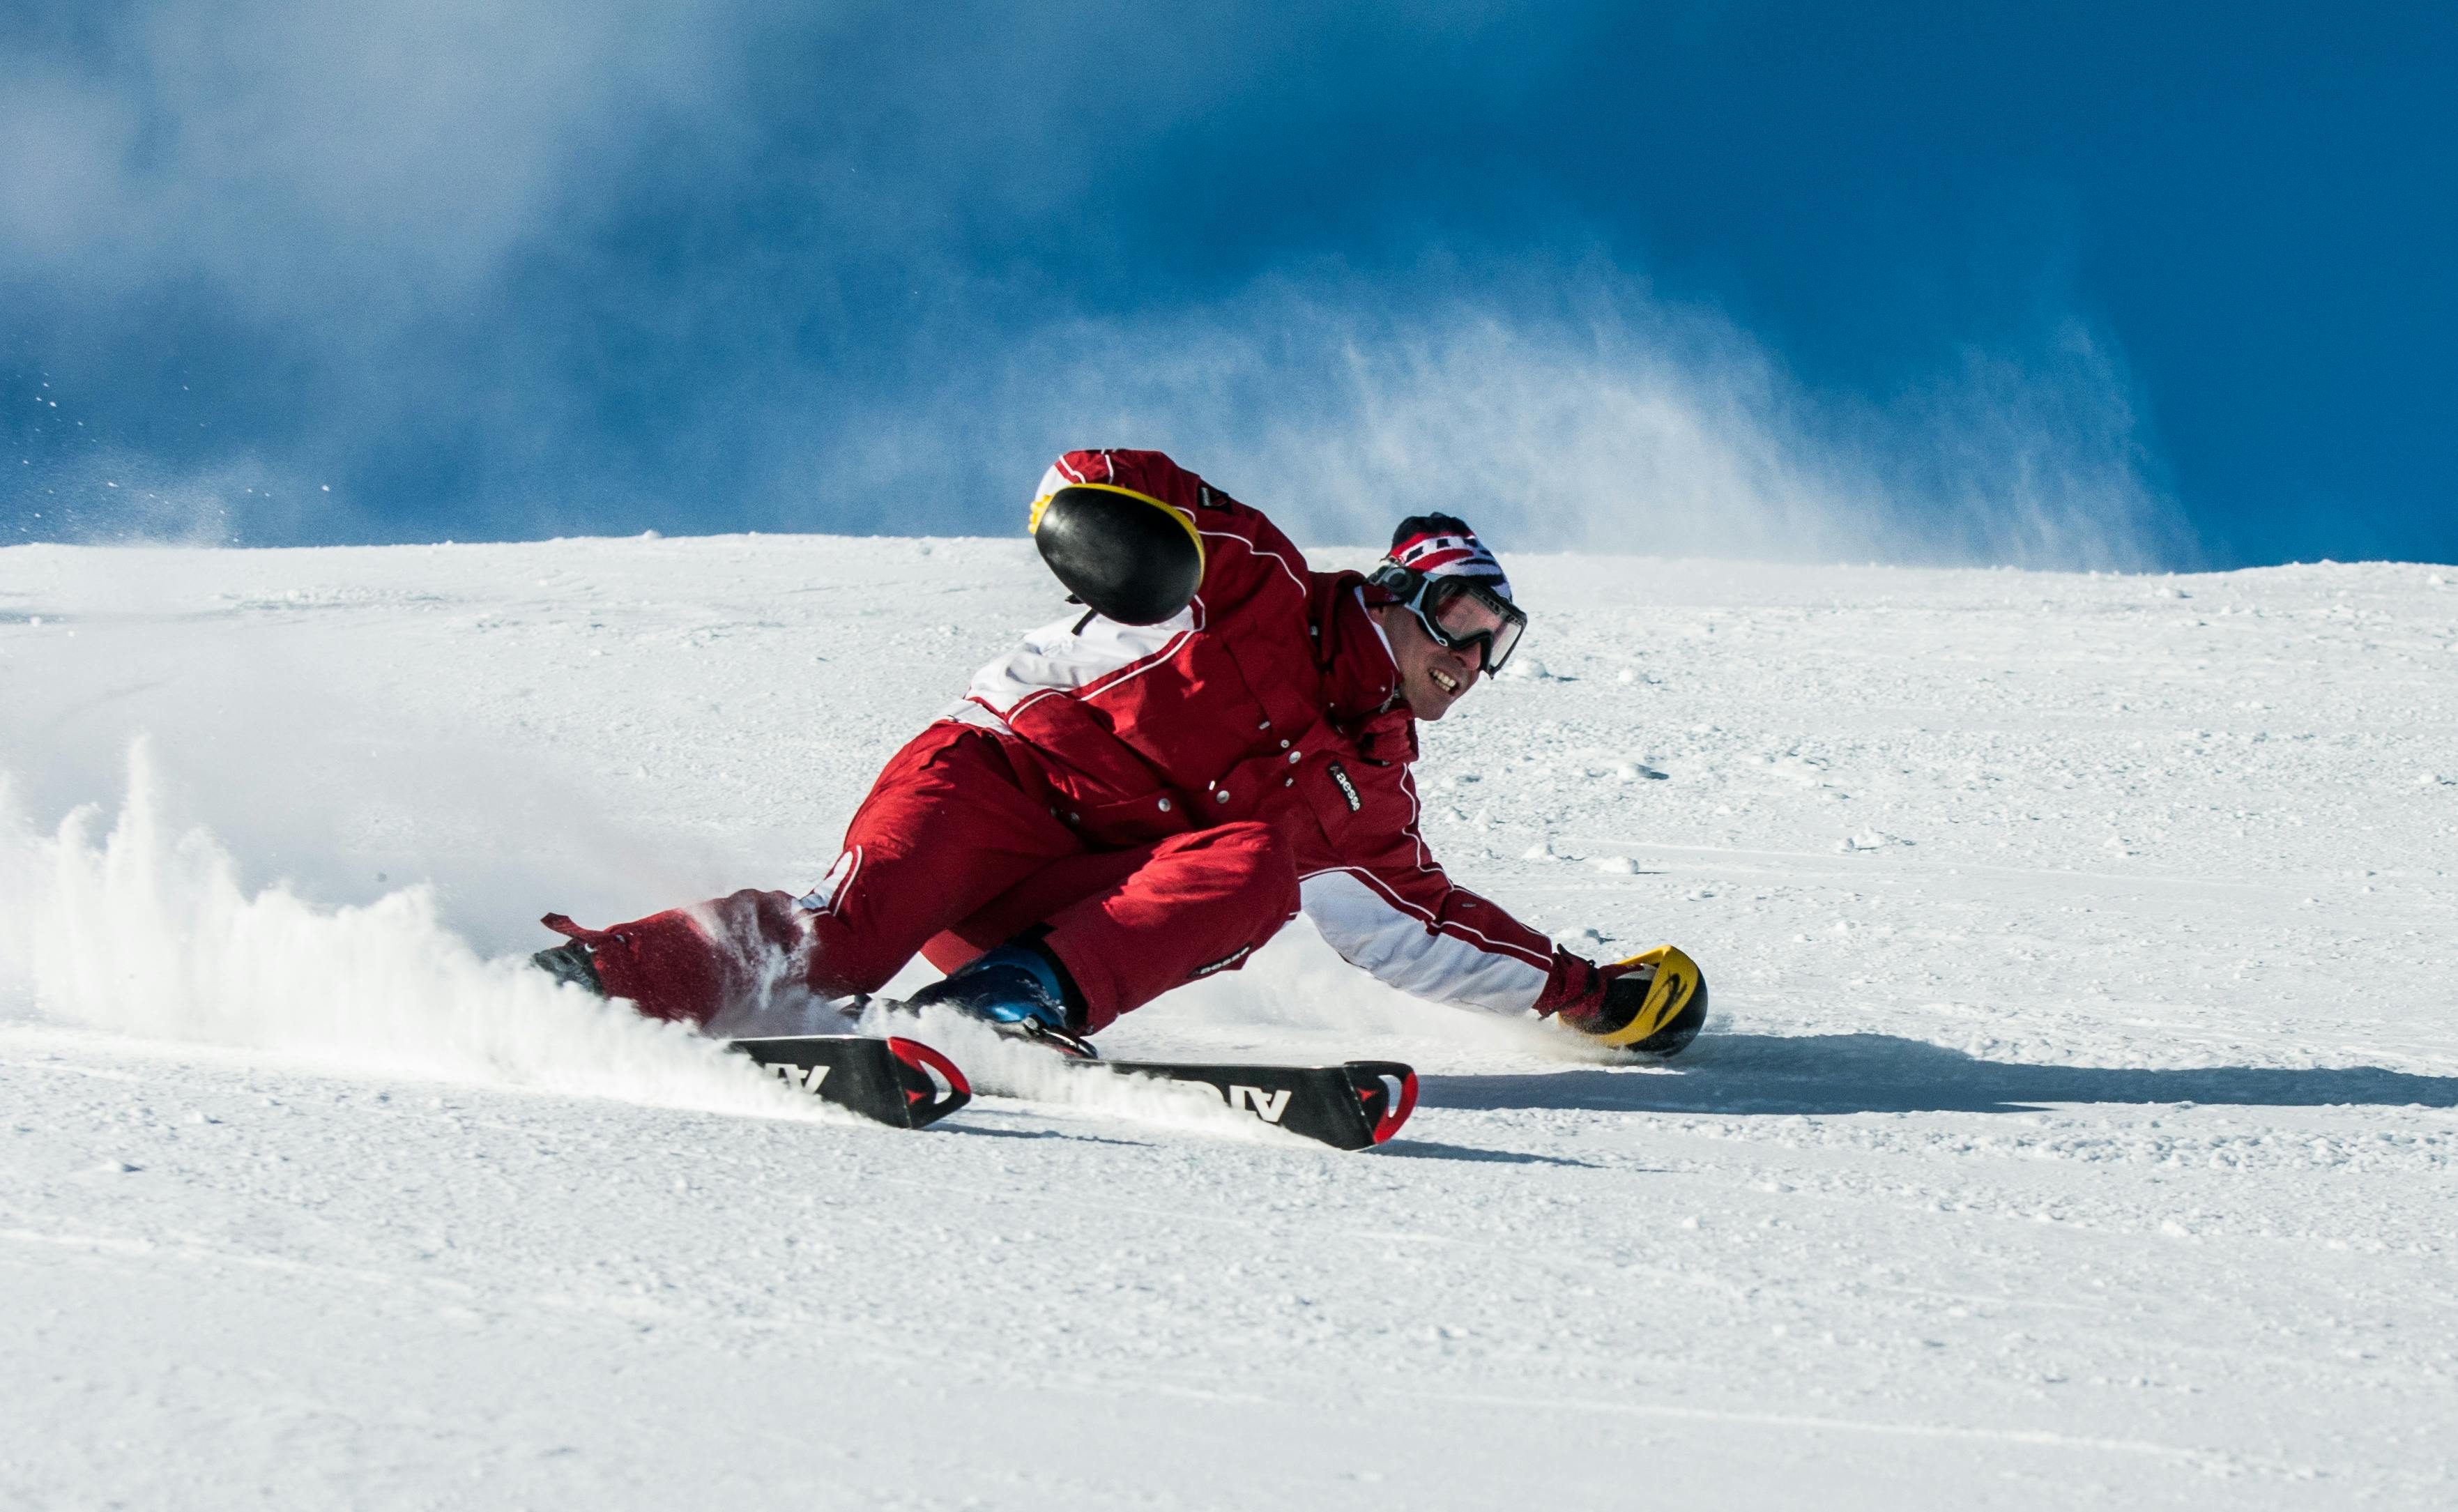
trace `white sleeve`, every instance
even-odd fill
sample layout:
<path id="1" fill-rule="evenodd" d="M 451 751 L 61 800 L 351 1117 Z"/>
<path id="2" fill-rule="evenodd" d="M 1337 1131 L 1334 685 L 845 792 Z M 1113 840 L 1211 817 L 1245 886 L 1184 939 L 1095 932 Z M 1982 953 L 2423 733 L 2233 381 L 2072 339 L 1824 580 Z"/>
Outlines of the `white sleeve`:
<path id="1" fill-rule="evenodd" d="M 965 698 L 945 715 L 965 718 L 968 703 L 1004 717 L 1035 696 L 1058 692 L 1096 697 L 1085 691 L 1099 683 L 1104 692 L 1161 664 L 1184 637 L 1202 630 L 1202 606 L 1199 598 L 1173 618 L 1153 626 L 1128 626 L 1086 612 L 1030 631 L 1016 650 L 984 666 L 975 673 Z"/>
<path id="2" fill-rule="evenodd" d="M 1314 873 L 1301 880 L 1302 907 L 1326 942 L 1344 959 L 1390 985 L 1422 998 L 1510 1014 L 1533 1008 L 1549 979 L 1549 972 L 1513 954 L 1480 943 L 1470 931 L 1434 930 L 1432 917 L 1389 892 L 1361 869 L 1345 868 Z"/>

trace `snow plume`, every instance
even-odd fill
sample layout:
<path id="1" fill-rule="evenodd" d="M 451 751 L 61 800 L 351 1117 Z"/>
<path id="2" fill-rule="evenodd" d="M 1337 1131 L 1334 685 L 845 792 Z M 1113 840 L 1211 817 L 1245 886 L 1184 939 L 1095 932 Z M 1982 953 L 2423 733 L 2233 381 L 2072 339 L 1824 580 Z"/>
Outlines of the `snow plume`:
<path id="1" fill-rule="evenodd" d="M 1716 310 L 1658 300 L 1641 279 L 1606 265 L 1568 272 L 1521 263 L 1474 280 L 1446 270 L 1375 284 L 1340 276 L 1265 281 L 1224 302 L 1136 319 L 1067 322 L 1026 342 L 991 396 L 963 395 L 968 414 L 1006 414 L 1019 454 L 1094 443 L 1164 446 L 1271 510 L 1303 539 L 1381 546 L 1397 515 L 1435 507 L 1462 513 L 1500 548 L 1788 560 L 2141 569 L 2192 558 L 2193 538 L 2154 475 L 2129 377 L 2109 340 L 2077 316 L 2056 315 L 2018 349 L 1967 349 L 1948 367 L 1883 401 L 1818 394 L 1795 380 L 1776 355 Z M 921 437 L 889 422 L 879 432 L 907 455 Z"/>
<path id="2" fill-rule="evenodd" d="M 77 810 L 50 837 L 36 834 L 0 783 L 0 1010 L 110 1031 L 267 1050 L 359 1071 L 422 1079 L 515 1086 L 666 1105 L 789 1116 L 811 1108 L 683 1030 L 637 1018 L 552 982 L 515 958 L 485 960 L 439 922 L 431 890 L 411 886 L 359 907 L 323 908 L 280 884 L 247 892 L 233 858 L 203 830 L 180 830 L 166 817 L 153 760 L 141 742 L 131 753 L 126 798 L 106 831 L 96 808 Z"/>
<path id="3" fill-rule="evenodd" d="M 122 0 L 0 21 L 0 271 L 25 356 L 0 374 L 1 497 L 19 539 L 230 541 L 268 544 L 719 529 L 999 533 L 1054 449 L 1080 445 L 1162 445 L 1317 539 L 1377 544 L 1396 514 L 1438 507 L 1464 511 L 1502 549 L 2098 566 L 2184 565 L 2195 554 L 2150 474 L 2131 384 L 2105 333 L 2055 312 L 2012 343 L 1927 359 L 1927 378 L 1842 397 L 1795 379 L 1777 351 L 1716 309 L 1659 299 L 1640 262 L 1593 251 L 1571 206 L 1392 191 L 1391 210 L 1433 215 L 1422 236 L 1359 268 L 1310 260 L 1357 240 L 1385 191 L 1351 177 L 1346 236 L 1297 227 L 1279 166 L 1232 150 L 1220 215 L 1246 204 L 1271 217 L 1212 251 L 1178 149 L 1239 121 L 1287 131 L 1291 100 L 1422 108 L 1424 84 L 1465 55 L 1477 111 L 1549 74 L 1525 28 L 1490 7 L 1226 8 L 1144 16 L 1115 6 L 895 8 L 872 2 L 367 0 L 343 13 L 303 0 Z M 1119 89 L 1118 58 L 1167 89 Z"/>
<path id="4" fill-rule="evenodd" d="M 30 504 L 38 494 L 42 507 L 26 509 L 16 533 L 19 538 L 65 539 L 93 544 L 153 544 L 209 549 L 232 544 L 234 519 L 244 515 L 260 528 L 278 511 L 295 519 L 302 517 L 312 489 L 281 478 L 257 459 L 242 457 L 203 466 L 175 466 L 141 451 L 115 446 L 45 459 L 40 467 L 24 459 L 18 483 Z"/>

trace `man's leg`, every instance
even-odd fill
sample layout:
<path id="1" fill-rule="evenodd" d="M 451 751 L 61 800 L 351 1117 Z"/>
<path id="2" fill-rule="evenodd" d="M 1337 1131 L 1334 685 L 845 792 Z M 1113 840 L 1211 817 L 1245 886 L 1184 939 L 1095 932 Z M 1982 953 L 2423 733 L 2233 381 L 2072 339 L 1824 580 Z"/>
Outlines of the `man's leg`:
<path id="1" fill-rule="evenodd" d="M 951 924 L 924 943 L 921 954 L 942 972 L 954 972 L 989 951 L 1010 942 L 1077 901 L 1116 889 L 1151 861 L 1157 847 L 1146 845 L 1125 850 L 1087 852 L 1058 860 L 1022 880 L 974 913 Z"/>
<path id="2" fill-rule="evenodd" d="M 597 931 L 581 930 L 552 915 L 549 923 L 586 944 L 605 992 L 634 1000 L 649 1016 L 703 1023 L 729 1006 L 755 1002 L 789 975 L 826 996 L 876 991 L 932 936 L 1060 858 L 1081 851 L 1081 842 L 1027 791 L 995 735 L 944 722 L 930 727 L 891 758 L 849 826 L 842 855 L 824 881 L 807 897 L 754 890 Z"/>
<path id="3" fill-rule="evenodd" d="M 1082 997 L 1088 1034 L 1175 986 L 1224 969 L 1235 969 L 1297 913 L 1301 901 L 1291 851 L 1267 824 L 1242 821 L 1174 837 L 1150 848 L 1148 859 L 1124 879 L 1049 913 L 1036 944 L 1059 960 Z M 1057 871 L 1090 868 L 1060 861 Z"/>
<path id="4" fill-rule="evenodd" d="M 826 881 L 803 901 L 813 944 L 807 971 L 811 988 L 831 995 L 876 991 L 915 955 L 927 940 L 1058 860 L 1083 853 L 1083 841 L 1056 818 L 1011 764 L 1002 740 L 981 730 L 944 723 L 908 745 L 888 765 L 848 827 L 843 853 Z"/>

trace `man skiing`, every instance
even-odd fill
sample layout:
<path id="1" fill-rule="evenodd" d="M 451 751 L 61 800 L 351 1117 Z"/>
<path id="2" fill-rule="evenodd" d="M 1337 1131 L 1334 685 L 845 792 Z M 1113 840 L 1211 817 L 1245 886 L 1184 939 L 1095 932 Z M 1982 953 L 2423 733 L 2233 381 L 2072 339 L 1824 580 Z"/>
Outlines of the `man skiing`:
<path id="1" fill-rule="evenodd" d="M 918 952 L 948 975 L 906 1003 L 947 1005 L 1081 1055 L 1084 1038 L 1171 988 L 1240 964 L 1302 908 L 1345 960 L 1419 997 L 1508 1013 L 1533 1011 L 1605 1044 L 1659 1056 L 1677 1053 L 1704 1022 L 1708 993 L 1693 963 L 1670 946 L 1609 965 L 1576 957 L 1446 877 L 1421 837 L 1411 772 L 1421 721 L 1435 721 L 1508 659 L 1525 625 L 1500 565 L 1461 520 L 1438 513 L 1406 519 L 1373 574 L 1317 572 L 1265 517 L 1155 451 L 1088 450 L 1066 453 L 1045 473 L 1030 520 L 1040 551 L 1086 611 L 1038 631 L 975 674 L 965 697 L 892 756 L 850 823 L 839 860 L 809 894 L 754 890 L 595 931 L 547 916 L 569 943 L 538 953 L 541 967 L 661 1018 L 698 1023 L 792 992 L 844 1000 L 876 992 Z"/>

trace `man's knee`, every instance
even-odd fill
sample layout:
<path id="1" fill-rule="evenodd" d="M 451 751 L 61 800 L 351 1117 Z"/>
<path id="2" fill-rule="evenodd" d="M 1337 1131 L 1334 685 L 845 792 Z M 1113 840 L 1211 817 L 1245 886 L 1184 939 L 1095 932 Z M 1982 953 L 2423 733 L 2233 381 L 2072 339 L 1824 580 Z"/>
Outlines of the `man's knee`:
<path id="1" fill-rule="evenodd" d="M 1178 838 L 1181 850 L 1205 850 L 1211 873 L 1235 890 L 1235 902 L 1240 909 L 1280 922 L 1293 916 L 1301 905 L 1295 849 L 1272 825 L 1260 821 L 1239 821 L 1217 826 Z"/>

